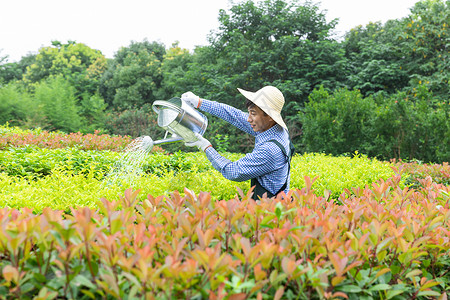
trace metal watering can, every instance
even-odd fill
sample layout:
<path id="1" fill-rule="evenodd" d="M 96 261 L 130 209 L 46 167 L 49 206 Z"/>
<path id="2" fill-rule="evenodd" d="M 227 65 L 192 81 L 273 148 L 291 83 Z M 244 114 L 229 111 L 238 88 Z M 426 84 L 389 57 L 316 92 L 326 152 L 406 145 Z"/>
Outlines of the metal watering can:
<path id="1" fill-rule="evenodd" d="M 180 98 L 175 97 L 167 101 L 161 100 L 155 100 L 151 108 L 158 114 L 157 123 L 158 125 L 166 130 L 166 134 L 162 140 L 153 141 L 150 136 L 145 136 L 143 140 L 146 149 L 151 150 L 154 145 L 171 143 L 181 141 L 190 142 L 194 142 L 197 140 L 196 133 L 203 135 L 206 130 L 208 123 L 207 117 L 189 105 Z M 172 134 L 171 138 L 167 138 L 168 133 Z"/>

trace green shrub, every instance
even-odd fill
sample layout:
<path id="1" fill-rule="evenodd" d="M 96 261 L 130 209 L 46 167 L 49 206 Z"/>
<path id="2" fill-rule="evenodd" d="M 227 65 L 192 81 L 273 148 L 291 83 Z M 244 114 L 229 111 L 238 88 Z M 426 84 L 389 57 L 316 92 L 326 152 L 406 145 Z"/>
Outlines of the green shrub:
<path id="1" fill-rule="evenodd" d="M 103 130 L 105 127 L 106 112 L 105 114 L 106 105 L 103 99 L 97 94 L 92 95 L 84 94 L 81 99 L 79 103 L 80 109 L 79 113 L 82 118 L 82 126 L 81 131 L 85 133 L 88 132 L 94 132 L 101 129 Z"/>
<path id="2" fill-rule="evenodd" d="M 295 155 L 292 161 L 291 172 L 291 188 L 295 188 L 302 189 L 305 185 L 304 177 L 317 178 L 312 186 L 317 195 L 326 195 L 336 200 L 347 189 L 370 186 L 374 182 L 381 179 L 386 180 L 395 174 L 390 163 L 379 161 L 375 159 L 371 159 L 364 155 L 356 153 L 350 157 L 335 157 L 330 155 L 314 153 L 306 153 L 302 155 Z"/>
<path id="3" fill-rule="evenodd" d="M 127 135 L 133 137 L 137 137 L 147 135 L 151 136 L 155 141 L 158 136 L 163 136 L 164 130 L 158 127 L 156 122 L 157 116 L 152 110 L 150 105 L 145 105 L 136 109 L 128 109 L 120 112 L 112 111 L 108 112 L 105 122 L 105 127 L 111 134 L 122 135 Z"/>
<path id="4" fill-rule="evenodd" d="M 448 148 L 450 141 L 450 121 L 449 123 L 450 108 L 448 102 L 437 99 L 422 84 L 408 93 L 402 91 L 389 97 L 380 98 L 377 111 L 374 114 L 374 132 L 376 135 L 373 139 L 374 149 L 369 153 L 384 159 L 389 159 L 393 158 L 400 159 L 411 160 L 415 159 L 427 162 L 439 162 L 450 161 L 450 154 Z"/>
<path id="5" fill-rule="evenodd" d="M 361 190 L 355 195 L 342 195 L 342 206 L 314 194 L 309 178 L 303 190 L 291 190 L 289 200 L 264 198 L 257 202 L 242 193 L 232 199 L 217 200 L 208 193 L 194 193 L 186 189 L 184 197 L 176 191 L 165 197 L 139 196 L 140 192 L 129 189 L 119 195 L 107 194 L 109 198 L 90 202 L 85 197 L 98 189 L 94 179 L 81 190 L 54 173 L 45 191 L 49 194 L 45 201 L 39 201 L 27 189 L 27 183 L 19 181 L 9 183 L 23 189 L 29 200 L 19 209 L 0 208 L 0 223 L 4 225 L 0 231 L 0 295 L 7 299 L 70 299 L 245 299 L 419 299 L 446 299 L 447 286 L 450 282 L 449 271 L 449 187 L 429 182 L 423 189 L 415 190 L 398 188 L 399 174 Z M 74 196 L 59 210 L 45 208 L 39 215 L 27 207 L 49 206 L 66 194 Z M 75 175 L 73 181 L 82 184 L 84 178 Z M 10 195 L 13 200 L 18 193 Z"/>
<path id="6" fill-rule="evenodd" d="M 309 102 L 305 104 L 304 110 L 299 115 L 303 130 L 302 141 L 305 152 L 323 152 L 334 155 L 339 155 L 365 150 L 370 143 L 373 136 L 373 114 L 376 109 L 375 103 L 371 97 L 363 98 L 359 91 L 350 91 L 343 89 L 337 91 L 330 95 L 323 87 L 313 91 L 309 97 Z"/>
<path id="7" fill-rule="evenodd" d="M 51 149 L 60 148 L 68 148 L 75 147 L 82 150 L 101 150 L 122 151 L 131 142 L 131 138 L 127 136 L 112 136 L 98 132 L 83 134 L 79 132 L 67 134 L 59 131 L 55 131 L 51 132 L 43 130 L 39 128 L 32 130 L 24 130 L 18 127 L 9 127 L 8 124 L 4 126 L 0 126 L 0 149 L 31 147 L 47 148 Z M 158 146 L 154 146 L 153 151 L 163 151 Z"/>
<path id="8" fill-rule="evenodd" d="M 55 169 L 64 170 L 69 170 L 77 174 L 84 174 L 94 170 L 96 175 L 102 176 L 108 171 L 109 167 L 114 161 L 118 157 L 118 153 L 107 151 L 94 151 L 90 150 L 84 151 L 77 148 L 51 149 L 41 148 L 30 146 L 20 148 L 11 148 L 7 151 L 0 151 L 0 172 L 4 172 L 10 176 L 29 177 L 33 178 L 38 177 L 43 177 L 51 174 Z"/>
<path id="9" fill-rule="evenodd" d="M 21 91 L 17 84 L 9 84 L 4 86 L 0 86 L 0 124 L 8 123 L 14 126 L 17 126 L 26 124 L 28 120 L 34 118 L 38 110 L 38 109 L 28 93 Z"/>
<path id="10" fill-rule="evenodd" d="M 0 151 L 0 170 L 8 181 L 15 180 L 38 181 L 28 187 L 29 194 L 34 195 L 35 199 L 50 197 L 47 188 L 40 189 L 40 184 L 48 188 L 54 183 L 53 178 L 55 171 L 62 185 L 70 186 L 84 194 L 83 185 L 90 185 L 97 186 L 99 192 L 83 197 L 93 203 L 101 194 L 101 189 L 118 190 L 131 187 L 141 189 L 144 195 L 149 194 L 153 195 L 168 194 L 176 190 L 182 192 L 185 187 L 195 192 L 210 191 L 213 198 L 219 200 L 233 198 L 239 189 L 246 193 L 250 187 L 249 181 L 243 182 L 234 182 L 226 179 L 214 169 L 203 152 L 193 152 L 189 153 L 179 152 L 169 155 L 158 152 L 149 154 L 144 158 L 141 175 L 121 175 L 119 181 L 110 186 L 105 185 L 108 181 L 105 177 L 121 157 L 122 153 L 107 151 L 87 151 L 76 148 L 56 149 L 42 149 L 35 147 L 26 147 L 22 148 L 11 148 L 7 151 Z M 312 185 L 316 193 L 337 200 L 346 189 L 350 190 L 355 187 L 363 188 L 380 179 L 386 180 L 394 174 L 391 164 L 367 158 L 366 156 L 357 154 L 352 157 L 334 157 L 323 154 L 294 155 L 292 160 L 291 173 L 291 189 L 302 189 L 305 185 L 304 177 L 317 178 Z M 0 203 L 13 203 L 9 200 L 7 184 L 4 190 L 0 195 Z M 223 153 L 228 158 L 234 161 L 240 158 L 242 154 Z M 85 184 L 79 184 L 83 176 L 90 178 Z M 61 199 L 62 203 L 66 203 L 66 198 L 58 194 Z M 72 181 L 72 176 L 76 176 L 76 182 Z M 56 202 L 55 206 L 60 207 L 61 203 Z M 20 198 L 22 194 L 18 193 L 16 197 Z M 74 196 L 69 194 L 69 198 Z"/>
<path id="11" fill-rule="evenodd" d="M 75 88 L 71 86 L 69 82 L 65 80 L 62 76 L 51 78 L 36 84 L 34 95 L 36 105 L 41 105 L 48 124 L 44 129 L 55 130 L 60 130 L 66 132 L 77 132 L 82 127 L 82 119 L 79 114 L 79 106 L 77 105 L 77 101 Z"/>
<path id="12" fill-rule="evenodd" d="M 303 126 L 302 142 L 304 146 L 301 150 L 308 152 L 323 152 L 334 155 L 339 155 L 351 153 L 355 151 L 383 160 L 397 159 L 416 160 L 440 163 L 450 160 L 450 151 L 448 146 L 450 142 L 450 107 L 448 99 L 435 98 L 425 85 L 420 85 L 410 91 L 398 92 L 394 95 L 388 96 L 381 94 L 364 98 L 359 91 L 338 90 L 331 94 L 322 88 L 316 90 L 309 96 L 309 101 L 299 116 Z"/>

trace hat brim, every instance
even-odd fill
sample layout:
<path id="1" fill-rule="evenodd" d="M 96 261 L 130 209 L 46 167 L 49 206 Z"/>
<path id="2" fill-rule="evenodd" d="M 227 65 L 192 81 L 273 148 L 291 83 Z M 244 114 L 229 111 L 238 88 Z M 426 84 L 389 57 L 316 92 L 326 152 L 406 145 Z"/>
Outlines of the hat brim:
<path id="1" fill-rule="evenodd" d="M 287 126 L 283 120 L 283 119 L 280 113 L 279 113 L 273 109 L 269 109 L 266 105 L 261 105 L 260 101 L 257 100 L 262 98 L 257 96 L 258 92 L 252 92 L 248 91 L 238 88 L 238 91 L 246 98 L 257 106 L 273 119 L 275 122 L 287 130 L 288 130 Z"/>

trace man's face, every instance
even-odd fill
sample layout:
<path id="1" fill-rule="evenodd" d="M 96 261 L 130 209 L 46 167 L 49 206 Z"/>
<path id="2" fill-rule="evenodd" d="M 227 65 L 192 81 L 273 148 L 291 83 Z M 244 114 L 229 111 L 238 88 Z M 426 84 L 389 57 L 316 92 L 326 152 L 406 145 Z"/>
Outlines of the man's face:
<path id="1" fill-rule="evenodd" d="M 260 108 L 254 105 L 248 108 L 249 115 L 248 117 L 248 121 L 255 132 L 263 132 L 267 130 L 277 123 L 269 116 L 263 112 Z"/>

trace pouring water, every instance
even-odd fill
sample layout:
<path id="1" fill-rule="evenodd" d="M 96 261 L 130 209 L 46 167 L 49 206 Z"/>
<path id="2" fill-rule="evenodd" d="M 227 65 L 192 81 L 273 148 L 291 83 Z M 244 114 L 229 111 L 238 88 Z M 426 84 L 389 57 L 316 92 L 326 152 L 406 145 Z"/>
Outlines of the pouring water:
<path id="1" fill-rule="evenodd" d="M 168 101 L 158 100 L 153 103 L 152 108 L 158 115 L 157 125 L 165 129 L 166 133 L 164 139 L 155 141 L 149 136 L 138 137 L 129 144 L 106 176 L 106 182 L 108 185 L 115 184 L 123 184 L 132 185 L 143 173 L 142 166 L 147 156 L 151 151 L 155 145 L 171 143 L 181 141 L 193 142 L 196 138 L 195 133 L 202 135 L 205 131 L 208 123 L 207 119 L 204 115 L 187 104 L 181 98 L 173 98 Z M 166 138 L 169 133 L 173 134 L 171 138 Z"/>
<path id="2" fill-rule="evenodd" d="M 105 178 L 107 185 L 121 184 L 132 185 L 138 177 L 139 178 L 143 173 L 142 166 L 147 156 L 153 148 L 153 141 L 148 135 L 143 137 L 139 137 L 133 140 L 125 149 L 123 153 L 121 153 L 119 159 L 115 162 Z"/>

